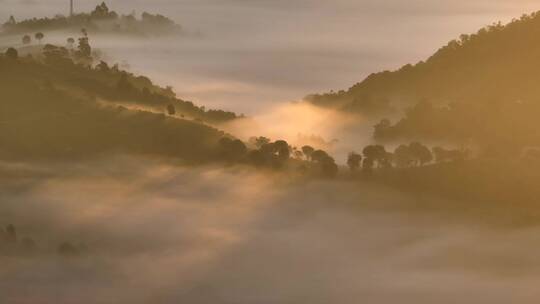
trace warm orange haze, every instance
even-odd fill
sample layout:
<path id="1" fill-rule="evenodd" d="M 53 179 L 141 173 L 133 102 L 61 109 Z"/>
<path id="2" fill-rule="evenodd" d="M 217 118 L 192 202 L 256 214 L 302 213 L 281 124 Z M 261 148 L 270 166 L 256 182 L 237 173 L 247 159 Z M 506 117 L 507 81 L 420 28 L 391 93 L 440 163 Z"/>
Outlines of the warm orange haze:
<path id="1" fill-rule="evenodd" d="M 537 284 L 540 279 L 540 187 L 540 55 L 540 8 L 534 1 L 337 1 L 307 0 L 285 1 L 196 0 L 176 1 L 28 1 L 0 0 L 0 147 L 0 303 L 167 303 L 490 303 L 536 303 L 540 295 Z"/>

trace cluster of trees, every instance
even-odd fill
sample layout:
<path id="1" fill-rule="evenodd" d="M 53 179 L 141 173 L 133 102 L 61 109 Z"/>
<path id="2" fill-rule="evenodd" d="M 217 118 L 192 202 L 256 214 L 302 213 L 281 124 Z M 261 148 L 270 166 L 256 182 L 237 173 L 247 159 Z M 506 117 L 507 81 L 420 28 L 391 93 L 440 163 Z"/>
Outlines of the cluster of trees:
<path id="1" fill-rule="evenodd" d="M 15 48 L 11 47 L 7 49 L 4 55 L 5 55 L 6 58 L 13 61 L 18 59 L 19 55 L 17 50 Z"/>
<path id="2" fill-rule="evenodd" d="M 227 137 L 223 137 L 220 141 L 220 157 L 230 162 L 236 163 L 241 162 L 247 163 L 259 167 L 263 167 L 279 169 L 285 169 L 288 167 L 293 167 L 311 174 L 328 177 L 332 177 L 336 175 L 338 171 L 338 167 L 333 158 L 325 151 L 316 149 L 307 145 L 299 149 L 282 140 L 271 141 L 268 137 L 254 137 L 249 140 L 250 148 L 240 140 Z"/>
<path id="3" fill-rule="evenodd" d="M 37 243 L 31 237 L 24 237 L 20 238 L 17 233 L 17 229 L 13 224 L 9 224 L 4 229 L 0 227 L 0 255 L 5 254 L 9 255 L 14 254 L 20 255 L 23 254 L 27 255 L 36 253 L 38 249 Z M 62 256 L 67 257 L 73 257 L 83 255 L 88 249 L 83 243 L 76 245 L 70 242 L 63 242 L 57 246 L 57 253 Z"/>
<path id="4" fill-rule="evenodd" d="M 36 244 L 34 240 L 28 237 L 19 238 L 17 231 L 14 225 L 10 224 L 5 227 L 5 229 L 0 227 L 0 254 L 21 253 L 33 253 L 36 249 Z"/>
<path id="5" fill-rule="evenodd" d="M 535 122 L 540 114 L 540 106 L 537 102 L 493 100 L 488 103 L 478 103 L 474 104 L 462 102 L 441 106 L 437 106 L 427 101 L 422 101 L 407 110 L 404 117 L 393 124 L 387 119 L 381 120 L 374 128 L 374 139 L 380 142 L 388 142 L 406 140 L 419 140 L 442 141 L 463 144 L 473 143 L 478 146 L 481 153 L 490 156 L 510 156 L 518 154 L 527 147 L 540 145 L 540 126 Z"/>
<path id="6" fill-rule="evenodd" d="M 108 19 L 116 19 L 120 16 L 114 11 L 110 11 L 108 7 L 105 2 L 103 2 L 99 5 L 97 5 L 95 9 L 90 14 L 90 18 L 93 19 L 98 20 L 103 19 L 107 20 Z"/>
<path id="7" fill-rule="evenodd" d="M 67 38 L 67 47 L 56 46 L 51 44 L 47 44 L 43 47 L 42 52 L 45 62 L 60 67 L 69 67 L 75 63 L 81 65 L 91 67 L 97 56 L 92 53 L 92 48 L 89 42 L 89 38 L 86 30 L 82 29 L 82 36 L 78 40 L 78 44 L 76 48 L 73 46 L 75 42 L 74 37 Z"/>
<path id="8" fill-rule="evenodd" d="M 334 159 L 326 152 L 320 149 L 316 150 L 309 146 L 303 146 L 302 150 L 306 158 L 308 158 L 311 164 L 311 168 L 314 168 L 320 175 L 332 177 L 336 175 L 338 171 L 338 167 Z"/>
<path id="9" fill-rule="evenodd" d="M 31 44 L 32 40 L 32 37 L 29 35 L 27 34 L 23 36 L 21 40 L 23 45 L 27 45 Z M 45 35 L 41 32 L 38 32 L 33 35 L 36 40 L 38 40 L 39 44 L 41 44 L 41 40 L 44 39 Z"/>
<path id="10" fill-rule="evenodd" d="M 434 161 L 437 163 L 465 160 L 469 155 L 468 151 L 456 149 L 447 149 L 440 147 L 435 147 L 431 150 L 426 146 L 418 142 L 411 142 L 413 143 L 400 145 L 392 152 L 388 152 L 383 145 L 369 145 L 364 148 L 361 155 L 355 152 L 351 152 L 348 157 L 347 164 L 351 171 L 354 172 L 361 170 L 368 175 L 372 173 L 374 168 L 382 168 L 386 169 L 394 167 L 401 168 L 405 168 L 423 166 Z"/>
<path id="11" fill-rule="evenodd" d="M 159 34 L 168 34 L 181 31 L 181 27 L 172 20 L 160 14 L 151 14 L 147 12 L 143 12 L 141 18 L 137 19 L 134 14 L 124 15 L 120 15 L 114 11 L 110 10 L 106 3 L 102 2 L 92 12 L 76 14 L 66 17 L 67 16 L 58 15 L 52 18 L 37 18 L 29 19 L 17 22 L 12 15 L 2 27 L 3 31 L 8 34 L 13 34 L 32 31 L 55 30 L 76 30 L 82 27 L 86 28 L 94 32 L 112 32 L 119 33 L 140 34 L 145 35 L 150 34 L 154 35 Z"/>

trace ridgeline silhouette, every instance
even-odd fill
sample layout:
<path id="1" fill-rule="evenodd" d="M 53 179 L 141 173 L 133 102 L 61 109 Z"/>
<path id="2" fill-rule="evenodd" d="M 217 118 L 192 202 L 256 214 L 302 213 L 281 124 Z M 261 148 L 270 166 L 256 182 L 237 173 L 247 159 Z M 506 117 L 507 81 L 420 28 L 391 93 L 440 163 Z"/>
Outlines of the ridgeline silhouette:
<path id="1" fill-rule="evenodd" d="M 387 113 L 403 106 L 411 106 L 422 100 L 427 100 L 437 105 L 445 105 L 456 102 L 471 106 L 495 101 L 516 102 L 535 102 L 540 99 L 540 88 L 537 84 L 540 80 L 540 76 L 537 72 L 540 67 L 540 59 L 537 55 L 540 49 L 540 11 L 514 20 L 505 26 L 499 23 L 480 29 L 476 34 L 462 35 L 441 48 L 431 57 L 414 65 L 408 64 L 396 71 L 385 71 L 369 75 L 366 79 L 347 90 L 307 96 L 307 100 L 318 106 L 336 108 L 344 111 L 371 114 Z"/>
<path id="2" fill-rule="evenodd" d="M 46 17 L 42 18 L 35 18 L 19 21 L 12 15 L 2 26 L 0 34 L 9 35 L 40 31 L 50 31 L 59 30 L 78 31 L 82 28 L 86 29 L 91 33 L 98 33 L 102 32 L 107 33 L 139 35 L 147 36 L 174 34 L 182 33 L 182 27 L 169 18 L 159 14 L 151 14 L 144 11 L 138 19 L 134 14 L 120 15 L 117 12 L 110 10 L 106 3 L 103 2 L 90 13 L 77 13 L 70 16 L 57 15 L 51 18 Z"/>

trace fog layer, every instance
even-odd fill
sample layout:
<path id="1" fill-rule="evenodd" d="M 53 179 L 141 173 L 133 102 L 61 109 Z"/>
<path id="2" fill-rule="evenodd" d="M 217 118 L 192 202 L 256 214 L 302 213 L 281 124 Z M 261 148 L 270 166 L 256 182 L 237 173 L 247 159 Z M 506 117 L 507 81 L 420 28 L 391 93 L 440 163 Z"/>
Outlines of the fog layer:
<path id="1" fill-rule="evenodd" d="M 537 286 L 540 274 L 538 229 L 534 227 L 517 229 L 483 225 L 468 217 L 440 211 L 435 208 L 421 212 L 414 207 L 425 199 L 361 183 L 286 180 L 279 174 L 254 173 L 246 169 L 183 169 L 148 160 L 118 158 L 111 161 L 60 167 L 17 164 L 2 165 L 3 175 L 0 210 L 0 224 L 14 223 L 20 237 L 30 236 L 37 242 L 37 250 L 32 254 L 9 254 L 0 258 L 0 302 L 5 303 L 304 303 L 457 303 L 535 303 L 540 295 Z M 61 257 L 56 251 L 59 243 L 67 241 L 77 244 L 84 243 L 88 250 L 79 257 Z M 441 207 L 452 202 L 430 199 L 430 204 Z"/>

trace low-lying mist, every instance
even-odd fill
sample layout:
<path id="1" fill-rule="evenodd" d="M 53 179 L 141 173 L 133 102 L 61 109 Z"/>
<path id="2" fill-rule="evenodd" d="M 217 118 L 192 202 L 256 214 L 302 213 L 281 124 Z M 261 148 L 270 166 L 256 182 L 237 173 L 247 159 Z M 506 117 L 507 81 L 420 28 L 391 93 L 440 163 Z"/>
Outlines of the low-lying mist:
<path id="1" fill-rule="evenodd" d="M 74 164 L 1 164 L 0 225 L 15 224 L 19 240 L 29 236 L 37 243 L 34 251 L 4 250 L 0 259 L 0 302 L 5 303 L 350 303 L 535 303 L 540 295 L 537 286 L 540 273 L 538 228 L 505 228 L 476 223 L 474 219 L 457 216 L 440 211 L 421 211 L 416 205 L 427 200 L 434 205 L 453 202 L 408 195 L 363 182 L 302 180 L 271 172 L 255 172 L 247 168 L 191 168 L 177 167 L 161 161 L 128 157 L 118 157 L 106 160 Z M 76 255 L 66 256 L 58 253 L 58 245 L 66 242 L 85 249 Z"/>
<path id="2" fill-rule="evenodd" d="M 264 136 L 274 139 L 283 139 L 293 146 L 300 148 L 304 145 L 310 145 L 319 149 L 323 149 L 329 152 L 338 159 L 340 163 L 345 163 L 348 152 L 359 151 L 372 141 L 371 135 L 375 121 L 371 118 L 348 114 L 340 111 L 318 107 L 305 102 L 293 102 L 275 105 L 269 108 L 263 113 L 242 119 L 238 119 L 218 126 L 245 141 L 249 141 L 249 137 Z"/>

